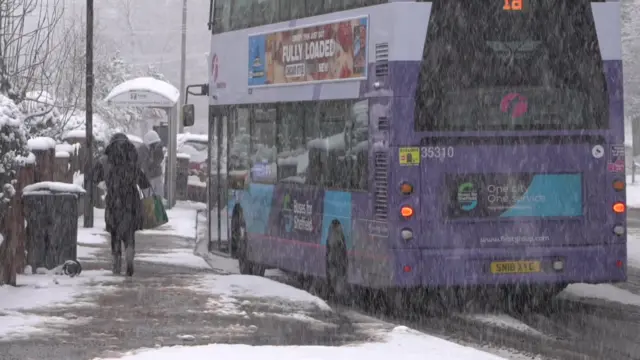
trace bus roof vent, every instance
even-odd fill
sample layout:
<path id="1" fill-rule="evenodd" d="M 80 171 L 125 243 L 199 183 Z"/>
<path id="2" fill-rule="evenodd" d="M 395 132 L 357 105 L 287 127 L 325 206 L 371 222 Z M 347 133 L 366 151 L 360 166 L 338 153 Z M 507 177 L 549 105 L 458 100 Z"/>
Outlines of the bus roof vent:
<path id="1" fill-rule="evenodd" d="M 386 43 L 379 43 L 375 45 L 375 73 L 377 77 L 383 77 L 388 75 L 389 71 L 389 44 L 385 42 Z"/>
<path id="2" fill-rule="evenodd" d="M 388 185 L 389 163 L 388 151 L 376 151 L 374 157 L 374 215 L 376 220 L 387 220 L 388 216 Z"/>

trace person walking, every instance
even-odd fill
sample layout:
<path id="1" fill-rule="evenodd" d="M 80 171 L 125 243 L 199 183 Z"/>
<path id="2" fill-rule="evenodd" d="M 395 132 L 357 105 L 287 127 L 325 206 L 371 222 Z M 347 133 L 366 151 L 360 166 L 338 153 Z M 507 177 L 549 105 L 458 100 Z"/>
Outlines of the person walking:
<path id="1" fill-rule="evenodd" d="M 124 244 L 126 263 L 126 276 L 132 276 L 134 272 L 135 242 L 135 231 L 142 228 L 143 217 L 142 210 L 142 203 L 139 188 L 143 190 L 148 189 L 152 186 L 139 166 L 137 150 L 125 134 L 119 133 L 114 135 L 105 150 L 103 160 L 95 164 L 93 180 L 96 184 L 105 180 L 106 188 L 106 197 L 105 220 L 107 231 L 111 234 L 112 263 L 112 270 L 114 275 L 119 275 L 121 271 L 122 248 Z"/>
<path id="2" fill-rule="evenodd" d="M 151 130 L 144 135 L 143 140 L 143 145 L 139 147 L 139 162 L 141 168 L 151 183 L 154 193 L 164 199 L 164 180 L 163 173 L 164 151 L 162 142 L 156 131 Z"/>

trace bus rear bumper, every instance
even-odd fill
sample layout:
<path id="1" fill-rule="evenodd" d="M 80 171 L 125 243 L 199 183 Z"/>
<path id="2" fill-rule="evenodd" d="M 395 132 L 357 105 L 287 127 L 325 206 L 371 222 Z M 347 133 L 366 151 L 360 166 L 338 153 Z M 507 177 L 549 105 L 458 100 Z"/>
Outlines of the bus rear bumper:
<path id="1" fill-rule="evenodd" d="M 627 253 L 626 244 L 613 244 L 609 245 L 570 247 L 540 247 L 521 249 L 498 248 L 494 249 L 435 249 L 395 250 L 395 285 L 402 287 L 425 286 L 432 287 L 490 285 L 524 283 L 532 284 L 585 283 L 613 283 L 626 281 Z M 491 266 L 492 262 L 509 262 L 511 261 L 528 261 L 537 262 L 540 266 L 539 272 L 513 274 L 509 273 L 498 274 L 492 273 Z M 562 263 L 562 269 L 558 269 L 558 262 Z"/>

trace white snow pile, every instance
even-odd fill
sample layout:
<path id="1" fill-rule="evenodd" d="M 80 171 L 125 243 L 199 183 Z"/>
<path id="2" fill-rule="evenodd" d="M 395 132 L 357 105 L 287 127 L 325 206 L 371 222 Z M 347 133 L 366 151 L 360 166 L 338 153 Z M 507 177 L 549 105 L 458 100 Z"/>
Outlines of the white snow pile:
<path id="1" fill-rule="evenodd" d="M 189 177 L 188 175 L 188 180 L 187 184 L 190 186 L 202 187 L 206 187 L 207 186 L 206 182 L 203 182 L 199 177 L 194 175 L 190 175 Z"/>
<path id="2" fill-rule="evenodd" d="M 42 192 L 51 193 L 65 193 L 84 194 L 85 190 L 80 186 L 76 184 L 72 184 L 59 182 L 52 182 L 47 181 L 43 182 L 40 182 L 25 186 L 23 190 L 23 194 L 44 193 Z"/>
<path id="3" fill-rule="evenodd" d="M 65 152 L 71 155 L 76 154 L 79 150 L 81 146 L 78 144 L 71 145 L 71 144 L 64 142 L 66 143 L 56 144 L 55 149 L 56 153 L 61 152 Z"/>
<path id="4" fill-rule="evenodd" d="M 278 304 L 290 310 L 316 310 L 330 312 L 332 311 L 331 307 L 323 300 L 302 290 L 263 277 L 239 275 L 207 275 L 199 279 L 197 284 L 192 288 L 194 291 L 207 293 L 218 297 L 219 300 L 226 304 L 227 310 L 232 311 L 232 307 L 236 305 L 240 305 L 241 299 L 269 299 L 270 303 Z M 219 310 L 224 310 L 222 306 Z"/>
<path id="5" fill-rule="evenodd" d="M 399 326 L 385 334 L 386 341 L 339 347 L 319 346 L 259 346 L 220 344 L 215 344 L 203 346 L 178 346 L 155 349 L 144 349 L 126 353 L 120 360 L 166 360 L 180 358 L 195 360 L 226 359 L 241 360 L 317 360 L 321 359 L 344 360 L 351 360 L 360 358 L 371 360 L 386 360 L 401 356 L 403 360 L 499 360 L 503 358 L 468 347 L 456 344 L 409 329 L 403 326 Z M 101 360 L 116 360 L 115 358 Z"/>
<path id="6" fill-rule="evenodd" d="M 31 151 L 44 151 L 56 148 L 56 144 L 55 140 L 49 137 L 36 137 L 28 140 L 27 143 L 28 146 Z"/>
<path id="7" fill-rule="evenodd" d="M 116 283 L 123 282 L 121 278 L 113 277 L 109 271 L 94 271 L 88 270 L 75 277 L 58 276 L 49 272 L 43 275 L 23 275 L 19 274 L 17 279 L 18 287 L 0 286 L 0 338 L 0 342 L 26 338 L 37 333 L 48 333 L 52 328 L 60 332 L 65 326 L 86 322 L 87 318 L 71 318 L 37 315 L 31 314 L 30 311 L 72 306 L 77 307 L 95 306 L 91 297 L 106 292 L 114 291 Z"/>
<path id="8" fill-rule="evenodd" d="M 193 249 L 175 248 L 165 253 L 140 253 L 136 255 L 136 261 L 146 262 L 178 266 L 194 269 L 198 269 L 207 270 L 211 269 L 207 263 L 202 257 L 195 255 Z"/>
<path id="9" fill-rule="evenodd" d="M 23 101 L 21 102 L 19 108 L 28 120 L 30 125 L 41 126 L 49 128 L 56 128 L 60 126 L 63 118 L 56 103 L 55 97 L 46 91 L 31 91 L 26 93 Z"/>
<path id="10" fill-rule="evenodd" d="M 26 132 L 22 122 L 22 114 L 14 102 L 5 96 L 0 95 L 0 174 L 4 177 L 11 176 L 16 166 L 20 164 L 28 154 Z"/>
<path id="11" fill-rule="evenodd" d="M 126 81 L 114 87 L 105 99 L 105 101 L 109 101 L 121 95 L 132 91 L 157 93 L 171 102 L 175 104 L 178 101 L 180 94 L 179 90 L 167 82 L 150 77 L 141 77 Z"/>
<path id="12" fill-rule="evenodd" d="M 16 159 L 16 163 L 20 165 L 32 165 L 36 163 L 36 158 L 34 154 L 30 152 L 29 153 L 27 156 L 17 156 Z"/>
<path id="13" fill-rule="evenodd" d="M 0 127 L 7 126 L 18 127 L 22 125 L 21 120 L 20 113 L 18 108 L 13 101 L 6 97 L 0 94 Z"/>
<path id="14" fill-rule="evenodd" d="M 180 145 L 186 142 L 194 142 L 198 143 L 207 144 L 209 143 L 208 135 L 206 134 L 181 133 L 177 135 L 177 141 L 178 145 Z"/>
<path id="15" fill-rule="evenodd" d="M 86 112 L 77 111 L 75 114 L 71 115 L 65 125 L 66 132 L 62 136 L 62 140 L 79 139 L 84 139 L 86 136 Z M 110 136 L 115 132 L 120 131 L 120 129 L 115 129 L 105 122 L 100 115 L 94 113 L 92 119 L 93 135 L 97 141 L 107 142 Z"/>
<path id="16" fill-rule="evenodd" d="M 167 235 L 171 235 L 182 239 L 186 239 L 190 241 L 195 241 L 196 237 L 196 231 L 197 211 L 201 209 L 205 205 L 201 203 L 190 202 L 186 201 L 179 201 L 173 208 L 167 210 L 167 214 L 169 221 L 168 223 L 154 229 L 141 230 L 137 233 L 151 235 L 156 234 Z"/>

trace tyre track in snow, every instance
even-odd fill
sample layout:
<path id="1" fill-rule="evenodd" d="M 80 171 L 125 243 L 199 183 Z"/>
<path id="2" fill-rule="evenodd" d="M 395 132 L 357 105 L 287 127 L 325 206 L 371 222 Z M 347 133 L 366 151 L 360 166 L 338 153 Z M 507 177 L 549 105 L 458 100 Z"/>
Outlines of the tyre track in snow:
<path id="1" fill-rule="evenodd" d="M 555 308 L 549 314 L 532 313 L 522 314 L 513 316 L 524 323 L 546 334 L 552 334 L 562 341 L 574 344 L 575 347 L 581 348 L 584 355 L 596 359 L 640 359 L 640 334 L 637 330 L 640 326 L 640 308 L 634 306 L 602 302 L 597 304 L 575 299 L 558 299 Z"/>
<path id="2" fill-rule="evenodd" d="M 577 360 L 601 359 L 632 360 L 640 359 L 640 334 L 637 330 L 640 326 L 640 308 L 611 304 L 592 304 L 573 299 L 558 299 L 554 310 L 544 314 L 534 312 L 522 314 L 515 314 L 498 305 L 498 302 L 489 300 L 467 300 L 471 305 L 462 310 L 458 305 L 426 296 L 415 309 L 402 311 L 395 309 L 390 312 L 382 312 L 376 301 L 371 300 L 370 291 L 365 295 L 359 294 L 351 304 L 339 303 L 325 298 L 338 314 L 354 321 L 352 313 L 375 318 L 384 322 L 405 326 L 449 340 L 481 348 L 485 347 L 517 351 L 537 359 L 536 356 L 550 359 Z M 486 317 L 509 316 L 525 324 L 535 331 L 526 331 L 503 325 L 480 320 L 475 315 Z M 278 278 L 274 279 L 318 295 L 322 293 L 314 286 L 308 286 L 301 284 L 292 278 Z"/>

